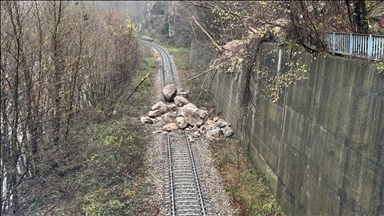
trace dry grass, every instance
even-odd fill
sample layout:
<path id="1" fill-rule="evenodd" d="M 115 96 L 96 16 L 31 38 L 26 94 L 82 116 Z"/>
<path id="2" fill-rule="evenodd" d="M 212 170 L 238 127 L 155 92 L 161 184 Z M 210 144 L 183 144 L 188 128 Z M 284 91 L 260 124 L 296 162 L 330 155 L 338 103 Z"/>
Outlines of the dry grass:
<path id="1" fill-rule="evenodd" d="M 277 203 L 272 194 L 264 175 L 255 170 L 247 159 L 243 151 L 243 150 L 235 139 L 224 141 L 211 143 L 212 151 L 216 160 L 216 165 L 220 172 L 225 184 L 225 188 L 232 198 L 232 203 L 237 210 L 238 215 L 283 215 L 282 209 Z"/>

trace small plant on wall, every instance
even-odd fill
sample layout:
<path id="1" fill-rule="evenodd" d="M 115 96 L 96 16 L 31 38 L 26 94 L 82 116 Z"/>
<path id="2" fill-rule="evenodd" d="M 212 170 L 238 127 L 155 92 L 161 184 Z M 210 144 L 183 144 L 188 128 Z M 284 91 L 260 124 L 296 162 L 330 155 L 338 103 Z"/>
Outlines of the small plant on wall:
<path id="1" fill-rule="evenodd" d="M 377 67 L 378 73 L 380 74 L 384 74 L 384 59 L 380 62 L 379 63 Z"/>

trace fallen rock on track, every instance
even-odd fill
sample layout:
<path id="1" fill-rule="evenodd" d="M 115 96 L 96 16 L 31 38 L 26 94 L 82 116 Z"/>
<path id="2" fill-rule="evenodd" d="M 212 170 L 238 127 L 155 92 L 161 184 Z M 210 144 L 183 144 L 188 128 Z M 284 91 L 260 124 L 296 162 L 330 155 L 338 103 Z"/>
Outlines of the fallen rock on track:
<path id="1" fill-rule="evenodd" d="M 177 90 L 175 84 L 169 84 L 163 88 L 162 93 L 165 101 L 168 102 L 173 102 L 175 97 L 177 93 Z"/>
<path id="2" fill-rule="evenodd" d="M 141 121 L 142 123 L 146 123 L 153 124 L 155 120 L 156 119 L 153 119 L 147 116 L 143 116 L 145 117 L 141 117 Z"/>
<path id="3" fill-rule="evenodd" d="M 194 104 L 190 103 L 185 97 L 178 95 L 174 84 L 166 86 L 163 90 L 164 100 L 174 102 L 170 104 L 165 104 L 164 102 L 160 101 L 154 104 L 149 112 L 148 116 L 141 117 L 142 123 L 147 123 L 152 124 L 161 121 L 162 131 L 167 131 L 184 130 L 192 132 L 195 137 L 198 137 L 203 135 L 210 140 L 220 140 L 234 135 L 234 132 L 230 126 L 230 124 L 220 117 L 208 118 L 208 113 L 206 110 L 197 108 Z"/>
<path id="4" fill-rule="evenodd" d="M 173 131 L 178 129 L 178 125 L 177 127 L 176 123 L 169 123 L 167 124 L 166 124 L 163 126 L 163 130 L 166 131 Z"/>
<path id="5" fill-rule="evenodd" d="M 180 107 L 181 107 L 189 103 L 189 102 L 185 97 L 181 96 L 176 96 L 174 99 L 175 104 Z"/>

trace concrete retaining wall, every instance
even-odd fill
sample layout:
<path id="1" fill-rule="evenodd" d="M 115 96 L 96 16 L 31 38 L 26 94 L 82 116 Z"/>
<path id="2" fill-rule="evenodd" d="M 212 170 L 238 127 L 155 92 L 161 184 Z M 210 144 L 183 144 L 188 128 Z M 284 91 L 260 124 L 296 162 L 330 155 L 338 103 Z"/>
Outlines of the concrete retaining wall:
<path id="1" fill-rule="evenodd" d="M 211 89 L 214 94 L 214 100 L 225 119 L 231 123 L 237 131 L 237 135 L 244 140 L 244 147 L 250 155 L 255 166 L 266 174 L 275 196 L 288 215 L 384 215 L 384 101 L 384 76 L 376 73 L 375 66 L 356 60 L 350 60 L 334 56 L 315 55 L 305 52 L 299 55 L 302 63 L 308 66 L 308 78 L 288 87 L 278 103 L 272 103 L 263 92 L 263 79 L 257 79 L 255 72 L 248 75 L 245 69 L 240 74 L 219 72 L 214 75 L 211 84 Z M 280 48 L 271 44 L 262 44 L 259 56 L 260 68 L 276 73 L 278 60 L 269 53 Z M 283 49 L 281 58 L 282 72 L 287 69 L 284 65 L 288 61 L 291 50 Z"/>

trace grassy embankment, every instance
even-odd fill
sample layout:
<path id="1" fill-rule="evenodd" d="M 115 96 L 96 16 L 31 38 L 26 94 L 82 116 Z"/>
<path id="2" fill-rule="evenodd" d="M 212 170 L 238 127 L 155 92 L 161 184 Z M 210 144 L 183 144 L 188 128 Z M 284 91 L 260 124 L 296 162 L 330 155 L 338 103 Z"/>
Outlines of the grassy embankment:
<path id="1" fill-rule="evenodd" d="M 211 142 L 211 149 L 216 162 L 216 166 L 220 173 L 224 181 L 226 191 L 230 195 L 232 204 L 237 211 L 237 215 L 282 215 L 284 214 L 281 208 L 277 203 L 272 194 L 265 176 L 253 168 L 239 144 L 236 138 L 218 142 Z M 207 85 L 202 85 L 206 79 L 205 75 L 199 77 L 191 80 L 187 80 L 202 72 L 196 72 L 192 71 L 191 66 L 188 61 L 189 49 L 181 48 L 168 47 L 168 51 L 173 57 L 176 64 L 181 81 L 189 87 L 189 92 L 190 100 L 199 107 L 203 107 L 206 109 L 214 108 L 214 104 L 212 104 L 212 96 L 209 92 Z M 209 84 L 207 79 L 206 84 Z"/>
<path id="2" fill-rule="evenodd" d="M 119 98 L 119 102 L 115 108 L 115 115 L 106 114 L 96 110 L 91 116 L 77 144 L 71 151 L 73 152 L 68 160 L 75 169 L 67 172 L 60 178 L 60 188 L 65 191 L 65 196 L 55 196 L 55 188 L 52 196 L 37 199 L 30 209 L 31 216 L 45 211 L 49 215 L 107 215 L 111 216 L 132 215 L 156 215 L 158 207 L 148 203 L 148 199 L 152 193 L 153 188 L 151 184 L 145 181 L 147 169 L 144 164 L 147 138 L 143 136 L 147 131 L 140 121 L 140 116 L 148 110 L 148 106 L 152 103 L 151 98 L 155 91 L 153 79 L 157 71 L 158 64 L 149 48 L 143 47 L 141 51 L 143 56 L 139 69 L 133 76 L 133 80 L 127 86 L 126 93 Z M 128 101 L 126 100 L 134 89 L 149 72 L 150 74 Z"/>

